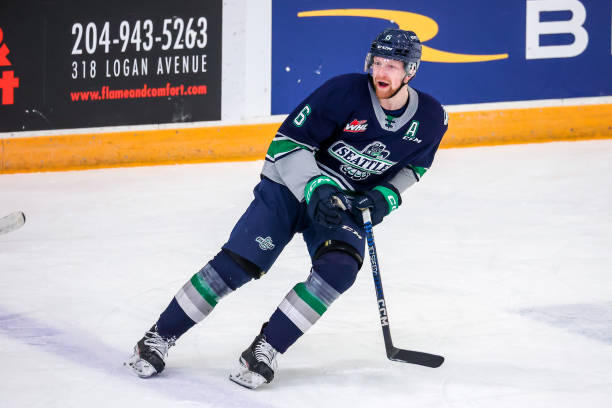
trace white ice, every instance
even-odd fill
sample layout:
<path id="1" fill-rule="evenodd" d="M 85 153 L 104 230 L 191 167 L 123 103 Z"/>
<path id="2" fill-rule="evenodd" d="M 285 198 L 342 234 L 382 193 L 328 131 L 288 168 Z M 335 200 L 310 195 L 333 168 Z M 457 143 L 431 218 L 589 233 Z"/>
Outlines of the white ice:
<path id="1" fill-rule="evenodd" d="M 121 364 L 183 283 L 215 254 L 250 201 L 262 162 L 165 166 L 48 173 L 0 175 L 0 215 L 22 209 L 28 217 L 25 227 L 0 237 L 0 407 L 331 407 L 380 407 L 559 408 L 612 407 L 612 140 L 439 150 L 434 165 L 421 182 L 404 194 L 404 205 L 374 230 L 395 346 L 445 355 L 446 363 L 436 370 L 386 360 L 371 273 L 367 260 L 354 286 L 281 358 L 275 382 L 252 392 L 227 380 L 228 373 L 236 367 L 239 353 L 247 346 L 290 288 L 307 277 L 309 262 L 301 236 L 293 240 L 267 275 L 223 299 L 211 316 L 182 337 L 170 353 L 165 373 L 147 381 L 130 375 Z"/>

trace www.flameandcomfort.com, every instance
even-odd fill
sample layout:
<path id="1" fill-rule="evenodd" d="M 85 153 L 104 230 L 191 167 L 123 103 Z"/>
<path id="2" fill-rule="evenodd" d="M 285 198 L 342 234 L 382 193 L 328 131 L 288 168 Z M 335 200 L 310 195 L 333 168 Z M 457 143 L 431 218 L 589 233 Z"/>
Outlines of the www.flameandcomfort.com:
<path id="1" fill-rule="evenodd" d="M 76 91 L 70 92 L 71 101 L 78 102 L 130 99 L 155 98 L 177 96 L 206 95 L 207 91 L 207 85 L 193 85 L 187 86 L 183 84 L 174 86 L 167 82 L 165 87 L 150 87 L 146 84 L 142 87 L 138 88 L 120 89 L 112 89 L 108 86 L 102 86 L 99 90 L 91 91 Z"/>

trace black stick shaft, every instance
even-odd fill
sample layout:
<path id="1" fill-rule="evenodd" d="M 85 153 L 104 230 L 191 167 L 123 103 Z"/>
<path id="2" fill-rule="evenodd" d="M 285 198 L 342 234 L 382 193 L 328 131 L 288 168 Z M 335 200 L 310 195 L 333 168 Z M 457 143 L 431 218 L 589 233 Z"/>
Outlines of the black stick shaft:
<path id="1" fill-rule="evenodd" d="M 386 304 L 384 296 L 377 253 L 373 234 L 371 216 L 368 208 L 363 211 L 363 218 L 368 246 L 368 250 L 376 293 L 380 320 L 385 346 L 387 356 L 390 360 L 420 365 L 435 368 L 440 366 L 445 360 L 442 356 L 410 350 L 399 349 L 393 345 L 390 330 Z"/>
<path id="2" fill-rule="evenodd" d="M 363 214 L 369 255 L 377 299 L 380 321 L 384 339 L 386 350 L 389 350 L 393 347 L 391 335 L 389 327 L 389 322 L 383 290 L 377 254 L 372 227 L 371 218 L 369 210 L 365 210 Z"/>

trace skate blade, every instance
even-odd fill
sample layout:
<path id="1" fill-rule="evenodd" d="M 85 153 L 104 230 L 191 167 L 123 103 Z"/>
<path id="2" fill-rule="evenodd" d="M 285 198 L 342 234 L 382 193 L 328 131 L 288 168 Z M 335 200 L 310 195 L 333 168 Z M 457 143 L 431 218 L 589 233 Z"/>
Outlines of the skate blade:
<path id="1" fill-rule="evenodd" d="M 229 375 L 229 379 L 234 382 L 240 385 L 250 389 L 255 389 L 257 388 L 266 382 L 265 378 L 259 374 L 251 371 L 244 367 L 241 367 Z"/>
<path id="2" fill-rule="evenodd" d="M 148 378 L 153 376 L 157 374 L 157 372 L 151 364 L 144 360 L 140 358 L 136 353 L 123 363 L 123 364 L 129 371 L 141 378 Z"/>

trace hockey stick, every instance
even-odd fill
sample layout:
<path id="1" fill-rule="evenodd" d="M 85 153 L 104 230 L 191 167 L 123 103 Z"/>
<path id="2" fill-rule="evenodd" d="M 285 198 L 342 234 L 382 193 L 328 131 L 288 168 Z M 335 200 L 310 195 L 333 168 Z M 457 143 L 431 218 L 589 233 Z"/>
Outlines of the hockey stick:
<path id="1" fill-rule="evenodd" d="M 383 290 L 374 238 L 373 234 L 371 216 L 368 208 L 363 211 L 363 218 L 368 246 L 369 254 L 379 310 L 380 319 L 387 356 L 390 360 L 420 365 L 435 368 L 440 366 L 444 361 L 444 357 L 432 354 L 398 348 L 393 345 L 390 330 Z"/>
<path id="2" fill-rule="evenodd" d="M 16 229 L 22 226 L 25 222 L 25 216 L 23 212 L 17 211 L 0 218 L 0 234 L 7 233 Z"/>

